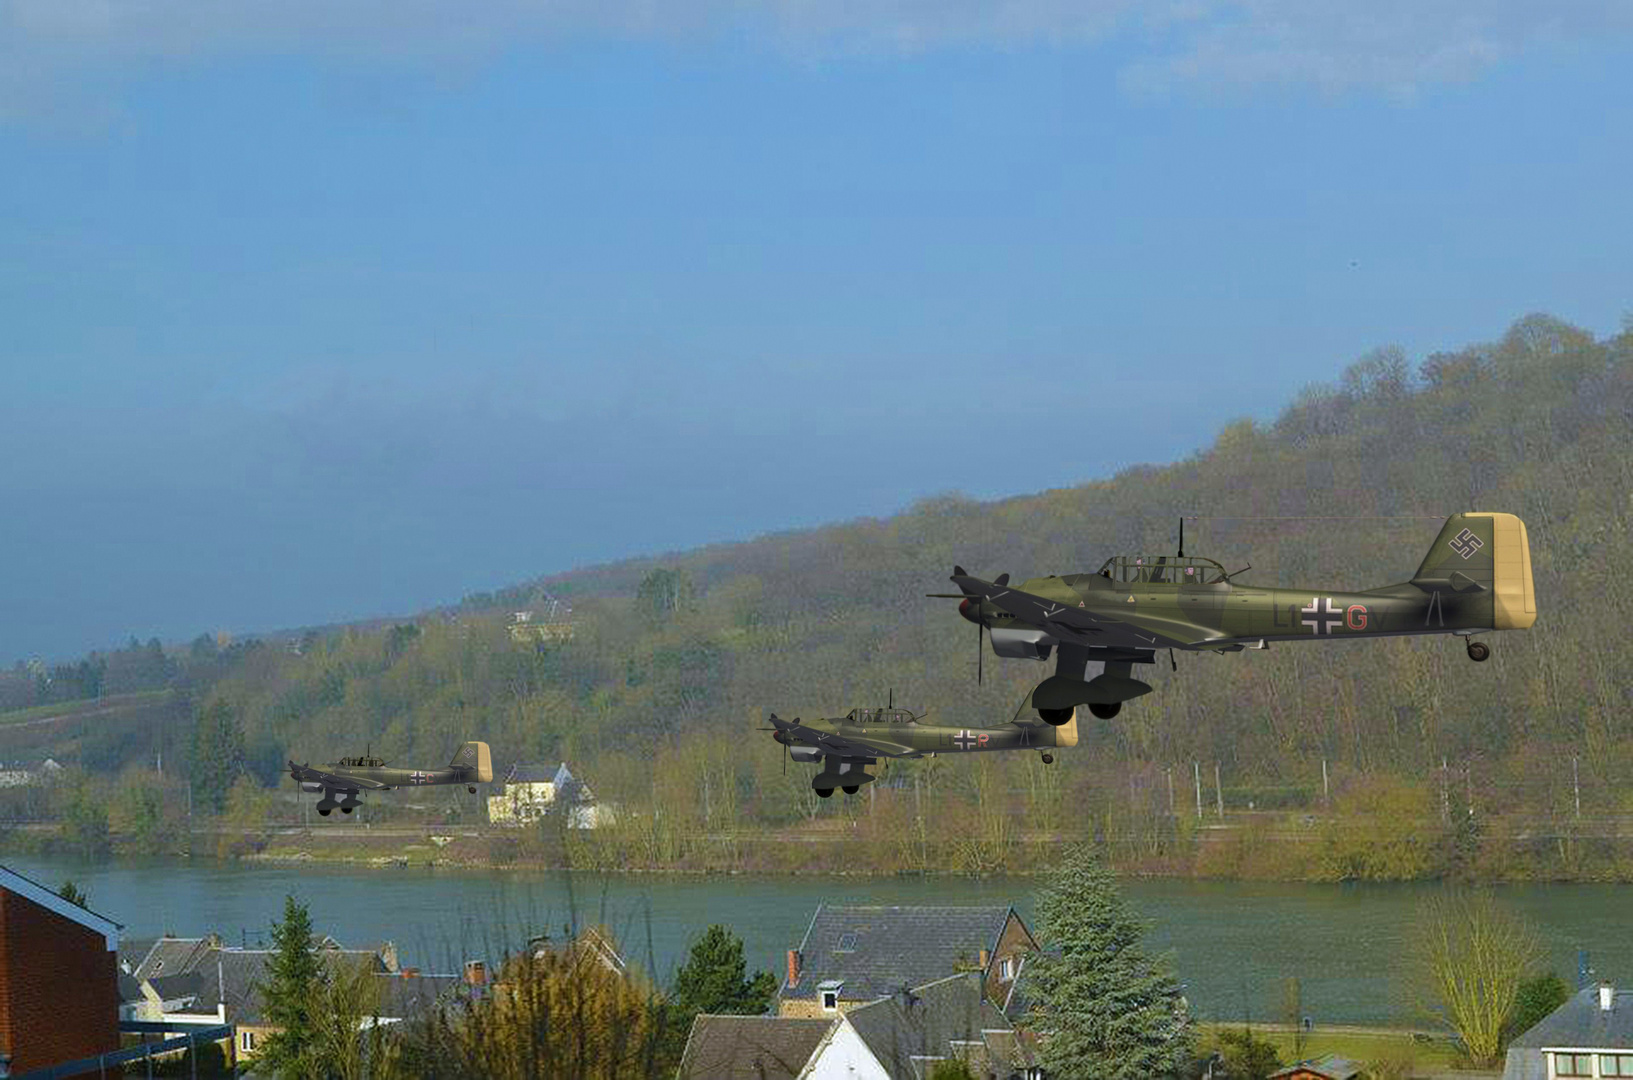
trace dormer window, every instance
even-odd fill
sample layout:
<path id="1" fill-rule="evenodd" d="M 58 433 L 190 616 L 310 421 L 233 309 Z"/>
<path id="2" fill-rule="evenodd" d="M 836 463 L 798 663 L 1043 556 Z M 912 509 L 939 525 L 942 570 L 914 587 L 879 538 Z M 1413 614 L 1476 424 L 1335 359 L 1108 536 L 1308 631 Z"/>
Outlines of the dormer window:
<path id="1" fill-rule="evenodd" d="M 838 980 L 827 980 L 819 984 L 819 995 L 823 1012 L 837 1012 L 840 993 L 843 983 Z"/>
<path id="2" fill-rule="evenodd" d="M 853 932 L 840 935 L 835 951 L 838 952 L 854 952 L 857 942 L 857 936 Z"/>

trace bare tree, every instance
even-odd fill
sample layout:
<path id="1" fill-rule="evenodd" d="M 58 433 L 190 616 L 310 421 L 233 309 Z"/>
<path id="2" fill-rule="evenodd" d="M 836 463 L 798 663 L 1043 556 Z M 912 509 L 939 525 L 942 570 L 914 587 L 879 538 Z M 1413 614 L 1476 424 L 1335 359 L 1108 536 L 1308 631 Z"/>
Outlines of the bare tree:
<path id="1" fill-rule="evenodd" d="M 1521 983 L 1538 965 L 1543 957 L 1535 929 L 1522 917 L 1502 905 L 1487 891 L 1432 896 L 1419 904 L 1414 955 L 1420 989 L 1429 1012 L 1459 1036 L 1472 1060 L 1484 1066 L 1495 1062 L 1499 1055 L 1504 1024 L 1515 1004 Z"/>

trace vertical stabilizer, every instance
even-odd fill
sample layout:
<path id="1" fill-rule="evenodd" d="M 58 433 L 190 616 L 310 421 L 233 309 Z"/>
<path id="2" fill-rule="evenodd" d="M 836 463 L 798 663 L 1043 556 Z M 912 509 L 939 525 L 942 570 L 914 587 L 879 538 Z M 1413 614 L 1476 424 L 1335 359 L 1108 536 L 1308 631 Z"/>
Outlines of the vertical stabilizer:
<path id="1" fill-rule="evenodd" d="M 1459 593 L 1478 592 L 1490 594 L 1492 605 L 1492 626 L 1497 629 L 1520 629 L 1533 625 L 1537 614 L 1527 531 L 1523 521 L 1513 514 L 1497 512 L 1466 512 L 1448 518 L 1411 583 L 1430 591 L 1448 590 Z"/>
<path id="2" fill-rule="evenodd" d="M 475 781 L 484 783 L 492 782 L 492 770 L 490 748 L 485 742 L 472 741 L 462 744 L 452 760 L 451 767 L 470 769 L 476 772 Z"/>

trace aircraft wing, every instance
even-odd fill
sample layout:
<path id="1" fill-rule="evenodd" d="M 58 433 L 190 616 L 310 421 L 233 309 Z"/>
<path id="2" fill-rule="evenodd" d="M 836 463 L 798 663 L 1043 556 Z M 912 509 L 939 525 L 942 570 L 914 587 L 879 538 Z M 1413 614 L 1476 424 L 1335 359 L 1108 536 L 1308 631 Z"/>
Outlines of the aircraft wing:
<path id="1" fill-rule="evenodd" d="M 307 767 L 301 767 L 296 777 L 297 781 L 309 783 L 321 783 L 327 788 L 338 791 L 383 790 L 388 786 L 376 780 L 349 776 L 342 776 Z"/>
<path id="2" fill-rule="evenodd" d="M 1219 636 L 1216 630 L 1174 619 L 1143 617 L 1133 612 L 1113 617 L 1086 607 L 1074 607 L 1003 584 L 988 582 L 966 575 L 954 575 L 952 579 L 964 592 L 1001 607 L 1023 620 L 1066 640 L 1097 647 L 1142 649 L 1184 647 L 1199 644 Z"/>
<path id="3" fill-rule="evenodd" d="M 824 753 L 845 757 L 893 757 L 910 756 L 919 752 L 916 748 L 881 738 L 851 735 L 842 735 L 805 726 L 798 721 L 782 721 L 773 714 L 769 719 L 779 730 Z"/>

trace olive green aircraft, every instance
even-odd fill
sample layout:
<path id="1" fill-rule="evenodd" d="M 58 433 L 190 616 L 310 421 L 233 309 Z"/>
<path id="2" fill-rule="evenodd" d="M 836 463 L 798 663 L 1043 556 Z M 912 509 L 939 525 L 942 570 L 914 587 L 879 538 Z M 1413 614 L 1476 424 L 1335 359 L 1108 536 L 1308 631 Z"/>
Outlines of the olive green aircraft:
<path id="1" fill-rule="evenodd" d="M 854 708 L 843 718 L 783 721 L 773 713 L 768 717 L 774 740 L 784 745 L 786 755 L 801 763 L 819 762 L 819 771 L 812 781 L 814 793 L 825 799 L 837 788 L 855 795 L 861 786 L 877 778 L 866 771 L 882 758 L 918 758 L 940 754 L 1020 750 L 1039 751 L 1044 764 L 1053 763 L 1052 749 L 1076 746 L 1079 739 L 1074 717 L 1058 724 L 1043 724 L 1031 716 L 1033 706 L 1029 694 L 1010 723 L 990 728 L 960 728 L 922 724 L 924 717 L 900 708 Z"/>
<path id="2" fill-rule="evenodd" d="M 370 756 L 344 757 L 319 769 L 289 761 L 290 774 L 306 792 L 324 792 L 316 807 L 320 815 L 327 816 L 337 807 L 349 815 L 359 804 L 362 791 L 384 791 L 399 787 L 430 785 L 465 784 L 471 794 L 476 792 L 475 784 L 491 782 L 493 777 L 489 746 L 485 742 L 473 741 L 462 744 L 447 768 L 427 771 L 388 767 L 383 760 Z"/>
<path id="3" fill-rule="evenodd" d="M 1056 654 L 1055 674 L 1041 682 L 1030 695 L 1040 718 L 1051 724 L 1067 724 L 1081 704 L 1102 720 L 1116 716 L 1123 703 L 1150 692 L 1153 687 L 1132 676 L 1133 664 L 1154 664 L 1156 651 L 1175 650 L 1226 652 L 1268 648 L 1273 641 L 1327 641 L 1386 636 L 1448 634 L 1463 637 L 1470 660 L 1486 661 L 1491 649 L 1473 636 L 1493 631 L 1530 628 L 1537 616 L 1527 530 L 1520 518 L 1508 513 L 1468 512 L 1449 516 L 1416 573 L 1406 582 L 1355 592 L 1246 586 L 1233 580 L 1252 567 L 1228 573 L 1214 560 L 1183 555 L 1183 521 L 1178 556 L 1113 556 L 1097 572 L 1036 578 L 1011 586 L 1008 573 L 986 582 L 956 567 L 951 578 L 962 592 L 930 595 L 960 600 L 959 613 L 989 638 L 996 656 L 1044 661 Z M 1089 662 L 1103 662 L 1102 673 L 1088 678 Z"/>

